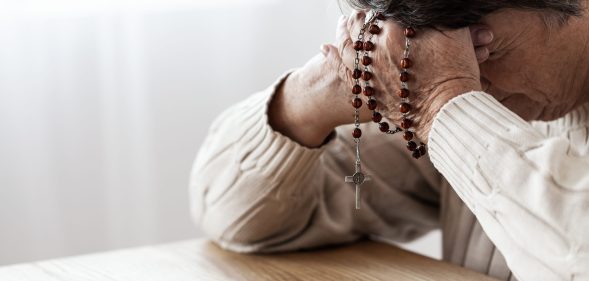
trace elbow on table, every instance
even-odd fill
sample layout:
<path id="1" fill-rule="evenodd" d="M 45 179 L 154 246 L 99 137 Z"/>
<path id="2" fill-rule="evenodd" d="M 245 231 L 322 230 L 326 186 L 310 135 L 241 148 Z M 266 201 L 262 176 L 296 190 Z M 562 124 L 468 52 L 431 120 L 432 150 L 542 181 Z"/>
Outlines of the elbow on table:
<path id="1" fill-rule="evenodd" d="M 297 220 L 286 219 L 282 213 L 280 208 L 276 208 L 273 203 L 262 204 L 256 208 L 250 209 L 245 208 L 241 209 L 231 208 L 229 206 L 205 205 L 203 201 L 195 205 L 193 201 L 192 211 L 193 217 L 200 229 L 206 237 L 218 244 L 221 248 L 235 252 L 244 253 L 253 253 L 270 252 L 272 247 L 280 245 L 292 235 L 294 230 L 295 225 L 291 224 Z"/>
<path id="2" fill-rule="evenodd" d="M 266 249 L 255 240 L 255 237 L 233 237 L 226 235 L 220 235 L 216 233 L 212 233 L 208 230 L 204 230 L 207 238 L 223 249 L 229 251 L 239 253 L 252 254 L 265 252 Z"/>
<path id="3" fill-rule="evenodd" d="M 280 231 L 278 227 L 270 225 L 262 226 L 263 221 L 256 221 L 247 223 L 243 222 L 230 223 L 224 221 L 220 221 L 212 217 L 205 217 L 200 222 L 199 226 L 204 233 L 206 237 L 210 239 L 222 248 L 231 251 L 241 253 L 261 253 L 270 251 L 269 245 L 274 242 L 280 243 L 280 241 L 272 241 L 276 233 Z"/>

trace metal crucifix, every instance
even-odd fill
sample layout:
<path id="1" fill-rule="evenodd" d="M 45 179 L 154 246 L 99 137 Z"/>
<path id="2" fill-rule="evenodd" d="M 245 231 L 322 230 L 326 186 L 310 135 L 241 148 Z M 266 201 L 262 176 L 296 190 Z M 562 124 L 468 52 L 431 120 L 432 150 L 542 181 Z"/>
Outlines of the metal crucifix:
<path id="1" fill-rule="evenodd" d="M 345 183 L 355 183 L 355 208 L 360 210 L 360 204 L 361 196 L 360 198 L 361 187 L 364 182 L 372 180 L 371 176 L 365 175 L 362 171 L 361 167 L 361 163 L 359 149 L 359 142 L 356 142 L 356 154 L 355 173 L 351 176 L 345 177 Z"/>

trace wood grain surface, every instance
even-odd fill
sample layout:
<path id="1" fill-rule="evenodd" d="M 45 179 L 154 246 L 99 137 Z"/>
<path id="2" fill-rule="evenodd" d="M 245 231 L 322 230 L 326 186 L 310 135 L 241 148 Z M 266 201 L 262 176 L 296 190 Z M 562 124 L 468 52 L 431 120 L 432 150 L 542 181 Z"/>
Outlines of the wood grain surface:
<path id="1" fill-rule="evenodd" d="M 177 243 L 144 247 L 19 265 L 0 267 L 0 281 L 98 281 L 142 281 L 163 280 L 167 281 L 194 280 L 273 280 L 328 280 L 332 281 L 353 280 L 411 280 L 492 281 L 493 279 L 456 266 L 408 252 L 389 245 L 373 242 L 360 242 L 352 245 L 311 251 L 270 255 L 247 255 L 228 252 L 205 240 L 193 240 Z"/>

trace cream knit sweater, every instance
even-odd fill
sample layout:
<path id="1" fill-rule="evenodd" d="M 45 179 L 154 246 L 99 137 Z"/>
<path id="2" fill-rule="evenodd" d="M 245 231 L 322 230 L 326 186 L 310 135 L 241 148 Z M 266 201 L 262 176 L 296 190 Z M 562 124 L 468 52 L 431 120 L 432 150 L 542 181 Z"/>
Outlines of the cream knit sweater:
<path id="1" fill-rule="evenodd" d="M 344 176 L 353 174 L 354 155 L 349 127 L 337 128 L 337 137 L 321 148 L 309 149 L 274 131 L 267 123 L 267 106 L 282 78 L 275 85 L 226 110 L 214 123 L 195 161 L 191 181 L 192 212 L 197 222 L 210 238 L 226 249 L 241 252 L 267 252 L 286 251 L 354 241 L 363 237 L 401 241 L 412 240 L 433 229 L 441 228 L 443 233 L 443 255 L 446 260 L 503 280 L 535 281 L 540 280 L 589 280 L 589 103 L 559 119 L 549 122 L 525 122 L 483 91 L 466 93 L 450 101 L 436 117 L 429 139 L 429 159 L 412 160 L 398 136 L 383 136 L 374 126 L 365 125 L 362 151 L 365 171 L 374 178 L 363 186 L 362 210 L 354 210 L 354 186 L 344 182 Z"/>

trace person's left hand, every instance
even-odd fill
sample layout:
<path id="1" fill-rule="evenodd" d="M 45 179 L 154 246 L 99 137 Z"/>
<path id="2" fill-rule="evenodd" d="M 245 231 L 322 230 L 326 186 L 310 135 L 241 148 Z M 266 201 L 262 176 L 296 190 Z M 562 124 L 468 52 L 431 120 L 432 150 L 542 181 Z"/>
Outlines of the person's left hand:
<path id="1" fill-rule="evenodd" d="M 408 82 L 412 109 L 410 115 L 414 122 L 414 127 L 417 137 L 422 141 L 426 143 L 433 120 L 440 109 L 451 99 L 461 94 L 475 90 L 481 90 L 479 69 L 469 27 L 455 30 L 418 29 L 416 37 L 411 39 L 412 46 L 410 55 L 413 65 L 409 70 L 411 80 Z M 376 46 L 370 55 L 374 62 L 371 66 L 374 77 L 370 82 L 377 91 L 378 106 L 377 110 L 394 123 L 398 125 L 403 117 L 399 111 L 400 98 L 396 95 L 402 85 L 399 79 L 401 71 L 399 64 L 402 58 L 405 45 L 404 28 L 391 20 L 380 21 L 381 32 L 372 39 Z M 350 71 L 353 70 L 356 52 L 353 48 L 353 42 L 357 40 L 359 31 L 364 23 L 366 15 L 362 12 L 357 12 L 348 18 L 347 25 L 340 25 L 336 44 L 344 63 Z M 346 81 L 352 89 L 353 82 L 348 74 Z"/>

